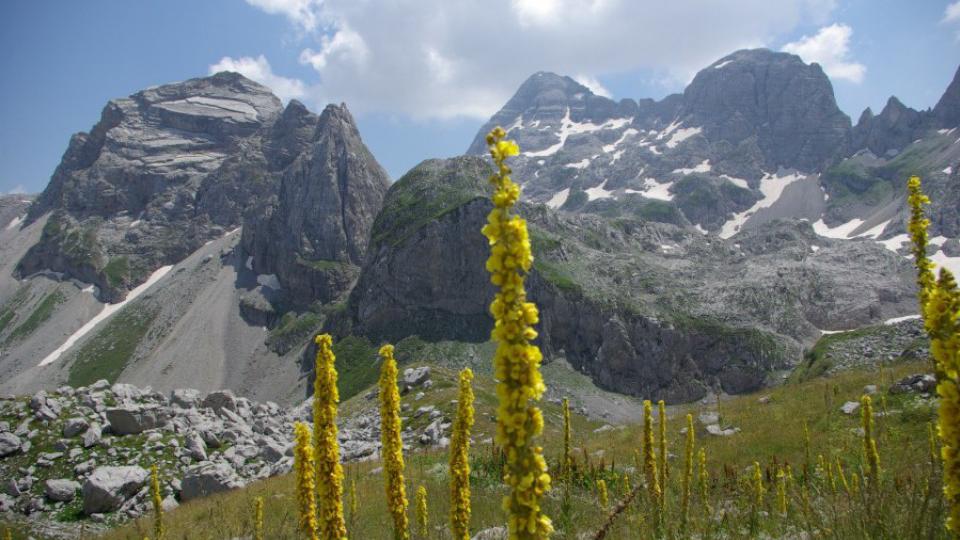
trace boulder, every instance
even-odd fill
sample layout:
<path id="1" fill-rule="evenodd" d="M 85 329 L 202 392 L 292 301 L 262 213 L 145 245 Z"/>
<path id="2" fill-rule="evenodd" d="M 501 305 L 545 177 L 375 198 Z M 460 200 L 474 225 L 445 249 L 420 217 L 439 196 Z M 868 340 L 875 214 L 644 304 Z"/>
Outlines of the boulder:
<path id="1" fill-rule="evenodd" d="M 859 409 L 861 403 L 854 401 L 848 401 L 843 404 L 840 409 L 844 414 L 851 415 Z"/>
<path id="2" fill-rule="evenodd" d="M 506 540 L 508 537 L 506 528 L 502 526 L 488 528 L 480 531 L 471 538 L 471 540 Z"/>
<path id="3" fill-rule="evenodd" d="M 196 498 L 210 495 L 215 493 L 229 491 L 243 486 L 242 480 L 238 478 L 236 473 L 230 465 L 223 463 L 203 463 L 190 468 L 183 478 L 181 485 L 181 501 L 185 502 Z"/>
<path id="4" fill-rule="evenodd" d="M 64 424 L 63 429 L 63 436 L 69 438 L 75 437 L 88 429 L 89 425 L 86 419 L 79 417 L 69 418 Z"/>
<path id="5" fill-rule="evenodd" d="M 85 432 L 82 439 L 83 448 L 89 448 L 99 443 L 102 438 L 102 427 L 97 423 L 92 423 Z"/>
<path id="6" fill-rule="evenodd" d="M 219 414 L 224 408 L 233 412 L 237 412 L 237 399 L 233 392 L 229 390 L 223 390 L 209 393 L 202 403 L 202 407 L 212 409 Z"/>
<path id="7" fill-rule="evenodd" d="M 138 406 L 134 405 L 107 409 L 106 416 L 113 432 L 118 435 L 138 434 L 144 431 L 161 427 L 166 424 L 167 419 L 166 415 L 162 414 L 159 407 Z"/>
<path id="8" fill-rule="evenodd" d="M 415 368 L 408 368 L 403 371 L 403 384 L 410 387 L 420 385 L 430 378 L 430 368 L 426 366 Z"/>
<path id="9" fill-rule="evenodd" d="M 44 493 L 49 500 L 59 502 L 71 502 L 75 497 L 76 493 L 80 488 L 80 484 L 70 479 L 48 479 L 44 485 Z"/>
<path id="10" fill-rule="evenodd" d="M 176 389 L 170 392 L 170 401 L 171 405 L 186 409 L 196 408 L 200 403 L 200 391 L 193 389 Z"/>
<path id="11" fill-rule="evenodd" d="M 118 509 L 128 499 L 135 495 L 146 483 L 150 473 L 141 467 L 133 466 L 105 466 L 96 468 L 87 479 L 82 488 L 83 510 L 86 515 L 97 513 L 111 512 Z"/>
<path id="12" fill-rule="evenodd" d="M 19 437 L 12 433 L 9 432 L 0 433 L 0 457 L 5 457 L 20 452 L 22 443 Z"/>
<path id="13" fill-rule="evenodd" d="M 202 437 L 197 432 L 191 432 L 185 439 L 185 448 L 188 450 L 190 457 L 197 461 L 205 461 L 207 458 L 206 445 Z"/>
<path id="14" fill-rule="evenodd" d="M 143 393 L 139 388 L 130 384 L 122 383 L 117 383 L 111 386 L 111 391 L 113 392 L 116 399 L 121 402 L 127 402 L 134 401 L 142 397 Z"/>

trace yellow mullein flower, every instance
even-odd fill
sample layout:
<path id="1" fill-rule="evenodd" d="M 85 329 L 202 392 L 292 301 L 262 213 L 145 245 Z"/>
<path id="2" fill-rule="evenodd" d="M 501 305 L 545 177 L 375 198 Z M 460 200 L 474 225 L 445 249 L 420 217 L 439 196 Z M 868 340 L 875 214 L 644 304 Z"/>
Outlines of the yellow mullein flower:
<path id="1" fill-rule="evenodd" d="M 295 435 L 294 462 L 294 467 L 296 478 L 296 488 L 299 518 L 298 523 L 299 530 L 311 540 L 318 540 L 317 530 L 315 496 L 315 486 L 314 479 L 315 469 L 310 431 L 306 424 L 297 421 L 294 426 Z"/>
<path id="2" fill-rule="evenodd" d="M 804 469 L 804 482 L 809 482 L 812 472 L 811 446 L 811 442 L 809 430 L 807 422 L 803 421 L 804 447 L 805 460 Z"/>
<path id="3" fill-rule="evenodd" d="M 314 338 L 318 348 L 316 353 L 313 410 L 314 419 L 314 453 L 316 472 L 317 498 L 319 509 L 320 536 L 325 540 L 341 540 L 346 538 L 346 527 L 343 514 L 342 497 L 343 470 L 340 462 L 336 420 L 339 398 L 337 386 L 337 372 L 335 368 L 335 357 L 332 351 L 332 337 L 327 333 Z"/>
<path id="4" fill-rule="evenodd" d="M 652 403 L 648 400 L 644 400 L 643 404 L 644 408 L 644 436 L 643 447 L 644 469 L 649 494 L 651 501 L 659 506 L 659 500 L 662 494 L 659 482 L 654 445 L 652 410 Z"/>
<path id="5" fill-rule="evenodd" d="M 684 472 L 682 488 L 682 522 L 684 525 L 688 521 L 691 489 L 693 473 L 693 469 L 695 437 L 693 419 L 692 414 L 688 413 L 686 416 L 687 424 L 686 443 L 684 457 Z"/>
<path id="6" fill-rule="evenodd" d="M 255 497 L 254 520 L 254 529 L 253 540 L 264 540 L 264 501 L 262 497 Z"/>
<path id="7" fill-rule="evenodd" d="M 156 540 L 163 540 L 164 535 L 163 516 L 162 500 L 159 483 L 159 474 L 157 464 L 151 465 L 151 476 L 150 489 L 152 502 L 154 513 L 154 532 Z"/>
<path id="8" fill-rule="evenodd" d="M 417 521 L 418 529 L 418 533 L 421 538 L 426 538 L 428 534 L 428 518 L 427 495 L 427 491 L 425 486 L 421 485 L 418 488 L 416 495 Z"/>
<path id="9" fill-rule="evenodd" d="M 665 405 L 664 400 L 658 400 L 659 427 L 659 441 L 660 477 L 662 486 L 665 492 L 667 484 L 667 479 L 669 475 L 669 469 L 667 455 L 667 435 Z"/>
<path id="10" fill-rule="evenodd" d="M 532 266 L 533 258 L 529 236 L 525 220 L 513 214 L 512 210 L 520 195 L 520 187 L 511 180 L 506 158 L 519 154 L 519 149 L 514 142 L 504 140 L 506 132 L 497 126 L 486 138 L 491 156 L 498 169 L 489 179 L 494 189 L 492 199 L 494 206 L 482 231 L 489 242 L 491 253 L 485 265 L 492 283 L 499 288 L 490 306 L 490 312 L 494 319 L 492 338 L 498 343 L 494 361 L 494 375 L 497 380 L 498 410 L 497 443 L 503 447 L 506 455 L 505 480 L 509 487 L 509 494 L 504 498 L 503 505 L 509 516 L 508 527 L 510 539 L 537 539 L 549 537 L 553 529 L 550 519 L 541 511 L 540 501 L 550 486 L 550 479 L 541 447 L 535 445 L 534 440 L 543 430 L 543 418 L 540 409 L 532 403 L 538 401 L 546 389 L 540 371 L 542 355 L 538 347 L 530 343 L 538 336 L 532 326 L 540 322 L 536 305 L 527 301 L 524 285 L 525 276 Z"/>
<path id="11" fill-rule="evenodd" d="M 609 503 L 608 494 L 606 483 L 604 479 L 600 479 L 596 482 L 598 493 L 598 498 L 601 508 L 606 509 Z"/>
<path id="12" fill-rule="evenodd" d="M 877 448 L 876 441 L 873 436 L 873 416 L 872 401 L 869 395 L 865 395 L 861 397 L 862 411 L 862 426 L 864 433 L 863 441 L 864 445 L 864 454 L 868 467 L 871 485 L 871 489 L 875 490 L 878 488 L 880 467 L 879 462 L 879 454 Z"/>
<path id="13" fill-rule="evenodd" d="M 698 460 L 699 469 L 698 472 L 699 490 L 702 504 L 703 504 L 706 511 L 708 507 L 708 488 L 709 474 L 707 468 L 706 448 L 701 447 L 699 451 Z"/>
<path id="14" fill-rule="evenodd" d="M 567 481 L 570 481 L 571 465 L 571 423 L 569 403 L 568 398 L 563 398 L 562 402 L 563 416 L 563 454 L 561 466 L 561 477 Z"/>
<path id="15" fill-rule="evenodd" d="M 404 481 L 404 461 L 402 451 L 400 408 L 400 398 L 397 383 L 398 368 L 393 353 L 394 347 L 388 344 L 381 347 L 379 353 L 383 360 L 379 381 L 379 396 L 381 420 L 381 452 L 386 483 L 385 485 L 388 507 L 394 523 L 394 539 L 405 540 L 409 539 L 407 511 L 408 502 L 406 496 Z"/>
<path id="16" fill-rule="evenodd" d="M 908 181 L 908 201 L 911 211 L 911 217 L 907 228 L 912 241 L 912 249 L 915 264 L 918 270 L 917 282 L 921 317 L 923 315 L 929 293 L 934 286 L 935 281 L 933 271 L 934 265 L 927 256 L 926 251 L 928 240 L 928 229 L 930 222 L 925 216 L 923 206 L 930 203 L 930 199 L 922 192 L 920 177 L 912 176 Z"/>
<path id="17" fill-rule="evenodd" d="M 460 371 L 459 378 L 458 409 L 453 428 L 449 461 L 450 471 L 451 511 L 450 518 L 453 537 L 457 540 L 469 540 L 470 534 L 471 498 L 469 477 L 470 473 L 469 459 L 470 439 L 471 430 L 474 423 L 474 395 L 471 382 L 473 378 L 473 373 L 468 367 Z"/>
<path id="18" fill-rule="evenodd" d="M 356 483 L 355 479 L 351 479 L 351 484 L 349 498 L 351 521 L 355 518 L 357 512 L 358 506 L 357 492 L 356 487 Z"/>
<path id="19" fill-rule="evenodd" d="M 842 464 L 839 457 L 836 457 L 836 463 L 837 475 L 840 479 L 845 493 L 848 495 L 850 494 L 850 487 L 842 466 Z"/>
<path id="20" fill-rule="evenodd" d="M 778 468 L 777 477 L 776 475 L 777 481 L 778 507 L 781 514 L 786 515 L 787 513 L 787 504 L 786 487 L 787 477 L 782 467 Z"/>
<path id="21" fill-rule="evenodd" d="M 754 491 L 754 503 L 757 508 L 761 507 L 763 503 L 764 494 L 766 490 L 764 486 L 762 471 L 759 462 L 754 461 L 753 485 Z"/>

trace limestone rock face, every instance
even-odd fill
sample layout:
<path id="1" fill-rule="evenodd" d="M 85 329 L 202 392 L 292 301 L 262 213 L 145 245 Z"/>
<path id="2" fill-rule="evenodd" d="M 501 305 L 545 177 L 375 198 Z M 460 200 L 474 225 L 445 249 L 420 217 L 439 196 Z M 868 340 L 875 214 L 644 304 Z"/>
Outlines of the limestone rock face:
<path id="1" fill-rule="evenodd" d="M 31 208 L 28 222 L 53 211 L 41 241 L 20 261 L 19 270 L 23 276 L 48 268 L 97 285 L 105 300 L 116 301 L 157 267 L 179 260 L 210 239 L 222 235 L 225 228 L 239 225 L 240 209 L 264 189 L 263 159 L 246 159 L 239 165 L 238 157 L 258 152 L 263 128 L 273 124 L 281 113 L 281 103 L 268 89 L 237 74 L 224 72 L 208 77 L 155 87 L 108 103 L 91 132 L 75 134 L 49 184 Z"/>
<path id="2" fill-rule="evenodd" d="M 951 128 L 960 126 L 960 67 L 959 67 L 946 91 L 942 96 L 932 111 L 940 126 L 944 128 Z"/>
<path id="3" fill-rule="evenodd" d="M 851 150 L 868 149 L 877 156 L 882 156 L 892 151 L 896 152 L 918 138 L 924 126 L 925 116 L 921 113 L 906 106 L 893 95 L 879 115 L 874 116 L 869 108 L 865 110 L 852 132 Z"/>
<path id="4" fill-rule="evenodd" d="M 272 149 L 279 156 L 288 156 L 298 149 L 300 153 L 283 172 L 276 198 L 253 214 L 245 221 L 243 241 L 244 249 L 252 257 L 251 266 L 260 275 L 275 275 L 287 298 L 294 303 L 316 300 L 330 302 L 349 289 L 365 256 L 371 227 L 389 185 L 389 177 L 362 142 L 354 121 L 345 105 L 329 105 L 317 119 L 285 113 L 282 120 L 304 133 L 313 127 L 308 145 L 290 150 L 291 141 L 280 138 Z"/>

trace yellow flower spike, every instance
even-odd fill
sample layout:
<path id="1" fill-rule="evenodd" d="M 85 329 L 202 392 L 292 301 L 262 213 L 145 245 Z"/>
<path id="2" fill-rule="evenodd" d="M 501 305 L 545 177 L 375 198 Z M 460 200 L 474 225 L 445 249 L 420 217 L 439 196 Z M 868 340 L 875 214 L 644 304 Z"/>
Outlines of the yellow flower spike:
<path id="1" fill-rule="evenodd" d="M 313 437 L 316 474 L 316 496 L 319 512 L 320 537 L 324 540 L 344 540 L 347 536 L 343 512 L 342 497 L 343 470 L 340 462 L 336 420 L 339 398 L 337 386 L 338 375 L 335 366 L 335 357 L 332 351 L 332 337 L 327 333 L 314 338 L 318 348 L 315 361 L 315 371 L 313 413 L 314 432 Z"/>
<path id="2" fill-rule="evenodd" d="M 706 449 L 702 446 L 699 451 L 698 460 L 699 469 L 698 474 L 699 488 L 701 503 L 704 507 L 705 512 L 709 512 L 708 497 L 708 490 L 709 474 L 707 467 Z"/>
<path id="3" fill-rule="evenodd" d="M 763 505 L 764 494 L 766 490 L 763 483 L 763 477 L 761 468 L 759 462 L 754 461 L 753 483 L 754 495 L 754 501 L 755 507 L 759 509 Z"/>
<path id="4" fill-rule="evenodd" d="M 836 459 L 836 465 L 837 475 L 840 478 L 842 487 L 843 487 L 845 494 L 850 495 L 850 487 L 842 466 L 839 456 Z"/>
<path id="5" fill-rule="evenodd" d="M 862 415 L 862 426 L 864 433 L 863 439 L 865 460 L 868 464 L 870 487 L 874 491 L 878 489 L 880 468 L 879 459 L 879 454 L 877 448 L 876 441 L 873 436 L 873 414 L 872 401 L 869 395 L 865 395 L 861 397 Z"/>
<path id="6" fill-rule="evenodd" d="M 597 480 L 598 501 L 602 509 L 606 509 L 609 503 L 608 494 L 606 483 L 604 479 Z"/>
<path id="7" fill-rule="evenodd" d="M 449 464 L 450 471 L 451 509 L 450 519 L 451 523 L 451 531 L 455 540 L 469 540 L 470 534 L 471 498 L 469 477 L 470 473 L 469 456 L 471 430 L 474 423 L 474 395 L 471 382 L 473 378 L 473 372 L 468 368 L 464 368 L 459 375 L 458 411 L 454 423 L 451 441 Z"/>
<path id="8" fill-rule="evenodd" d="M 422 538 L 427 538 L 428 534 L 428 517 L 427 494 L 426 486 L 420 485 L 416 493 L 417 522 L 418 528 L 418 535 Z"/>
<path id="9" fill-rule="evenodd" d="M 163 540 L 164 536 L 163 515 L 162 500 L 159 483 L 159 474 L 157 464 L 151 465 L 151 479 L 150 486 L 151 496 L 154 513 L 154 532 L 156 540 Z"/>
<path id="10" fill-rule="evenodd" d="M 264 501 L 262 497 L 255 497 L 254 520 L 254 529 L 253 540 L 264 540 Z"/>
<path id="11" fill-rule="evenodd" d="M 393 355 L 394 346 L 387 344 L 381 347 L 379 353 L 383 361 L 379 381 L 379 402 L 381 418 L 381 452 L 388 508 L 393 518 L 394 540 L 409 540 L 407 511 L 408 501 L 406 497 L 404 481 L 404 461 L 402 451 L 400 408 L 400 398 L 397 383 L 398 370 L 396 361 Z"/>
<path id="12" fill-rule="evenodd" d="M 908 204 L 911 210 L 911 216 L 907 228 L 912 241 L 912 252 L 914 256 L 914 261 L 918 271 L 917 281 L 920 312 L 923 316 L 928 296 L 934 285 L 933 264 L 927 256 L 928 234 L 928 229 L 930 222 L 926 217 L 923 207 L 931 201 L 922 191 L 920 178 L 916 176 L 911 176 L 908 182 Z"/>
<path id="13" fill-rule="evenodd" d="M 315 486 L 314 479 L 315 469 L 310 431 L 306 424 L 297 421 L 294 426 L 295 435 L 294 458 L 294 468 L 296 479 L 296 488 L 298 507 L 298 528 L 309 540 L 318 540 L 317 530 L 315 496 Z"/>
<path id="14" fill-rule="evenodd" d="M 691 489 L 693 478 L 695 434 L 692 414 L 688 413 L 686 416 L 687 426 L 686 441 L 684 457 L 684 472 L 682 488 L 682 513 L 681 518 L 683 526 L 686 526 L 689 516 L 689 512 Z"/>
<path id="15" fill-rule="evenodd" d="M 659 453 L 660 477 L 662 486 L 665 492 L 669 475 L 669 466 L 667 460 L 667 434 L 666 419 L 665 404 L 664 400 L 658 400 L 659 430 Z"/>
<path id="16" fill-rule="evenodd" d="M 539 369 L 542 356 L 538 348 L 529 342 L 537 336 L 532 326 L 538 319 L 535 306 L 527 301 L 524 281 L 533 261 L 526 221 L 511 213 L 520 196 L 520 187 L 512 181 L 506 159 L 520 152 L 515 142 L 504 140 L 506 132 L 498 126 L 487 137 L 490 153 L 497 169 L 490 182 L 494 189 L 491 198 L 494 206 L 482 231 L 491 246 L 490 256 L 486 263 L 491 282 L 499 288 L 490 306 L 490 312 L 495 322 L 492 338 L 498 343 L 493 365 L 499 401 L 496 440 L 507 456 L 504 477 L 510 493 L 504 498 L 503 506 L 508 514 L 509 538 L 527 540 L 547 538 L 553 530 L 550 519 L 541 512 L 540 500 L 550 487 L 550 479 L 541 448 L 533 443 L 543 428 L 543 417 L 533 402 L 540 400 L 545 388 Z"/>
<path id="17" fill-rule="evenodd" d="M 644 400 L 644 437 L 643 446 L 644 470 L 650 501 L 655 507 L 657 511 L 657 524 L 658 530 L 661 525 L 663 520 L 662 505 L 661 500 L 663 496 L 659 480 L 654 445 L 652 410 L 652 403 L 648 400 Z"/>
<path id="18" fill-rule="evenodd" d="M 357 513 L 358 507 L 358 501 L 357 494 L 356 483 L 355 479 L 351 479 L 351 482 L 349 498 L 351 522 L 355 519 Z"/>
<path id="19" fill-rule="evenodd" d="M 777 480 L 778 510 L 782 515 L 786 515 L 787 513 L 786 483 L 787 477 L 783 469 L 779 468 L 776 476 Z"/>
<path id="20" fill-rule="evenodd" d="M 571 423 L 569 402 L 568 398 L 563 398 L 562 402 L 563 418 L 563 455 L 561 465 L 561 477 L 569 483 L 571 471 Z"/>

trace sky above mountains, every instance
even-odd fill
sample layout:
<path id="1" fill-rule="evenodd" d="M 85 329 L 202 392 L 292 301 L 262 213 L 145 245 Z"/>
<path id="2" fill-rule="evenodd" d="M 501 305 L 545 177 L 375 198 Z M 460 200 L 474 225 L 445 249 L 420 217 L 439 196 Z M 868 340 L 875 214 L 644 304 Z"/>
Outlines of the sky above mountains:
<path id="1" fill-rule="evenodd" d="M 659 97 L 681 91 L 697 71 L 736 49 L 755 46 L 787 51 L 821 64 L 832 81 L 840 107 L 855 121 L 867 105 L 878 113 L 891 94 L 917 110 L 934 106 L 960 63 L 960 1 L 860 0 L 731 0 L 724 2 L 689 0 L 497 0 L 475 1 L 429 0 L 260 0 L 45 2 L 18 0 L 4 4 L 0 28 L 0 44 L 6 52 L 0 60 L 4 83 L 0 88 L 0 113 L 7 123 L 0 137 L 0 193 L 43 190 L 73 132 L 90 130 L 107 100 L 153 85 L 206 75 L 224 69 L 237 71 L 272 88 L 285 101 L 295 97 L 317 112 L 328 102 L 346 102 L 358 121 L 362 137 L 394 179 L 423 159 L 463 154 L 477 130 L 533 72 L 544 70 L 569 75 L 612 99 Z"/>

